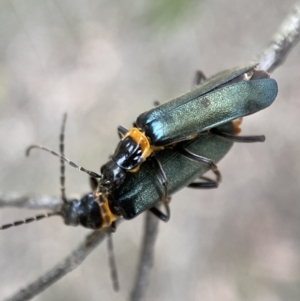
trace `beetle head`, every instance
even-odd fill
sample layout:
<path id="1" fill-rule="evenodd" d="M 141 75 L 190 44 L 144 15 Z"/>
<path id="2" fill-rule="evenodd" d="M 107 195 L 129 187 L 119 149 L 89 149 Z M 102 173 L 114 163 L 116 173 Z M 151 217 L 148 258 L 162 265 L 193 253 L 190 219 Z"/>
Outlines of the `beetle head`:
<path id="1" fill-rule="evenodd" d="M 98 199 L 91 193 L 86 195 L 80 200 L 74 200 L 63 205 L 61 212 L 63 218 L 66 225 L 76 226 L 79 225 L 91 229 L 100 229 L 103 223 L 99 208 Z"/>
<path id="2" fill-rule="evenodd" d="M 113 160 L 109 160 L 107 163 L 102 166 L 100 170 L 102 175 L 102 177 L 100 181 L 100 185 L 102 189 L 103 192 L 108 191 L 122 184 L 126 176 L 126 171 L 119 167 Z"/>

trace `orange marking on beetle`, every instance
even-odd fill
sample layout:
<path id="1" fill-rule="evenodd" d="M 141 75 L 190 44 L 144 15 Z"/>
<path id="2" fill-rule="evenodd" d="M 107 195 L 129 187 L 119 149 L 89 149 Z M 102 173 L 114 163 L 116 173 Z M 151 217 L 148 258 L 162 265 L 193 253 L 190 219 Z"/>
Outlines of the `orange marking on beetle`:
<path id="1" fill-rule="evenodd" d="M 141 156 L 143 161 L 144 161 L 151 155 L 153 151 L 149 142 L 149 141 L 145 135 L 137 128 L 133 128 L 129 130 L 123 138 L 124 139 L 129 136 L 140 146 L 142 150 L 142 154 Z"/>
<path id="2" fill-rule="evenodd" d="M 137 172 L 140 168 L 140 166 L 141 164 L 137 165 L 136 167 L 126 171 L 133 173 Z"/>
<path id="3" fill-rule="evenodd" d="M 233 126 L 234 134 L 237 135 L 241 132 L 241 130 L 239 126 L 242 124 L 243 118 L 241 117 L 239 118 L 238 118 L 232 121 Z"/>
<path id="4" fill-rule="evenodd" d="M 107 198 L 104 198 L 102 194 L 101 196 L 100 199 L 104 199 L 103 201 L 99 201 L 98 204 L 99 204 L 100 214 L 102 219 L 102 223 L 101 228 L 103 228 L 110 227 L 114 221 L 115 221 L 120 217 L 116 215 L 111 212 Z"/>

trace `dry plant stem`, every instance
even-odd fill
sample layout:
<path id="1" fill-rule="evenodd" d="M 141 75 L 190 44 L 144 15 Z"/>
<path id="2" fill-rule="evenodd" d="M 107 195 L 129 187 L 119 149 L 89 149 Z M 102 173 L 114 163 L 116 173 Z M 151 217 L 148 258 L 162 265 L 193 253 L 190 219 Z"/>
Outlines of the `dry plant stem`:
<path id="1" fill-rule="evenodd" d="M 297 2 L 292 9 L 291 13 L 286 17 L 277 31 L 273 37 L 270 43 L 262 52 L 258 57 L 257 61 L 259 61 L 259 68 L 268 72 L 272 72 L 279 66 L 284 62 L 288 54 L 294 46 L 298 43 L 300 36 L 300 2 Z"/>
<path id="2" fill-rule="evenodd" d="M 142 300 L 144 296 L 149 283 L 150 276 L 150 272 L 153 266 L 154 256 L 154 249 L 156 238 L 157 238 L 158 230 L 159 219 L 155 216 L 149 211 L 146 214 L 145 226 L 143 242 L 143 246 L 141 251 L 140 260 L 137 272 L 133 289 L 131 293 L 130 300 L 135 301 Z"/>
<path id="3" fill-rule="evenodd" d="M 259 68 L 270 72 L 282 64 L 289 52 L 299 39 L 300 17 L 300 2 L 294 6 L 292 11 L 283 22 L 279 29 L 275 34 L 269 46 L 255 59 L 260 62 Z M 62 262 L 46 274 L 6 301 L 29 300 L 61 278 L 66 274 L 76 268 L 88 255 L 103 239 L 106 235 L 93 232 L 91 237 L 89 246 L 86 245 L 86 241 L 74 251 Z M 146 225 L 145 236 L 142 253 L 140 259 L 138 274 L 131 295 L 131 300 L 139 300 L 144 296 L 146 291 L 152 264 L 155 239 L 157 234 L 155 228 L 157 225 L 153 226 L 152 231 L 147 230 L 151 228 L 150 223 Z M 29 197 L 20 197 L 4 196 L 0 195 L 0 207 L 10 207 L 13 202 L 15 207 L 40 209 L 53 208 L 51 203 L 54 198 L 48 198 L 49 203 L 49 207 L 46 206 L 47 198 L 32 198 L 33 202 L 31 202 Z M 148 213 L 147 219 L 156 219 Z M 158 222 L 158 220 L 152 222 Z"/>
<path id="4" fill-rule="evenodd" d="M 27 195 L 23 196 L 16 194 L 0 194 L 0 207 L 13 207 L 31 209 L 39 209 L 37 210 L 45 209 L 49 210 L 56 211 L 60 208 L 61 204 L 61 199 L 57 197 L 37 197 L 33 195 Z"/>
<path id="5" fill-rule="evenodd" d="M 87 256 L 103 241 L 106 236 L 106 232 L 94 231 L 91 235 L 87 236 L 84 242 L 74 251 L 60 263 L 53 268 L 44 275 L 32 283 L 28 285 L 25 289 L 22 289 L 14 295 L 4 301 L 22 301 L 29 300 L 50 286 L 68 273 L 75 269 L 79 265 L 80 265 Z"/>

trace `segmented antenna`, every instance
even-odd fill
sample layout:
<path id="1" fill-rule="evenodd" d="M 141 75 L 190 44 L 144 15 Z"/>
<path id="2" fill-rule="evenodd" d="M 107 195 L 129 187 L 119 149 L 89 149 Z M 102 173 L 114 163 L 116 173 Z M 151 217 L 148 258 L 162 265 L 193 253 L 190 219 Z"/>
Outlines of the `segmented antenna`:
<path id="1" fill-rule="evenodd" d="M 44 150 L 58 157 L 62 160 L 66 162 L 73 167 L 81 171 L 86 173 L 92 177 L 99 178 L 103 177 L 102 176 L 92 171 L 90 171 L 78 165 L 72 161 L 65 157 L 61 155 L 56 152 L 49 149 L 43 146 L 37 145 L 30 145 L 26 150 L 26 156 L 28 156 L 30 155 L 30 151 L 35 148 Z"/>
<path id="2" fill-rule="evenodd" d="M 25 224 L 27 224 L 34 221 L 38 221 L 42 219 L 47 218 L 54 216 L 57 216 L 61 214 L 60 212 L 52 212 L 54 213 L 49 213 L 37 215 L 33 217 L 27 218 L 24 220 L 16 221 L 12 223 L 2 225 L 0 228 L 0 230 L 5 230 L 12 227 L 19 226 Z"/>
<path id="3" fill-rule="evenodd" d="M 45 218 L 49 218 L 49 217 L 61 215 L 61 212 L 51 212 L 53 213 L 40 214 L 33 217 L 27 218 L 25 220 L 15 221 L 15 222 L 3 225 L 0 228 L 0 230 L 5 230 L 12 227 L 17 226 L 24 225 L 22 224 L 27 224 L 34 221 L 38 221 Z M 61 194 L 62 201 L 67 204 L 67 200 L 65 194 L 65 171 L 64 160 L 61 160 L 60 174 Z M 60 151 L 63 156 L 64 154 L 64 135 L 65 127 L 67 116 L 66 112 L 63 116 L 63 120 L 59 139 L 60 141 Z M 28 156 L 29 152 L 27 148 L 26 153 L 27 157 Z"/>
<path id="4" fill-rule="evenodd" d="M 65 161 L 61 159 L 60 162 L 61 162 L 60 169 L 60 176 L 61 194 L 61 198 L 62 200 L 66 205 L 67 201 L 65 189 Z M 63 156 L 64 156 L 64 135 L 67 116 L 67 115 L 66 112 L 63 116 L 63 120 L 62 124 L 61 131 L 59 138 L 60 144 L 59 143 L 60 155 Z"/>

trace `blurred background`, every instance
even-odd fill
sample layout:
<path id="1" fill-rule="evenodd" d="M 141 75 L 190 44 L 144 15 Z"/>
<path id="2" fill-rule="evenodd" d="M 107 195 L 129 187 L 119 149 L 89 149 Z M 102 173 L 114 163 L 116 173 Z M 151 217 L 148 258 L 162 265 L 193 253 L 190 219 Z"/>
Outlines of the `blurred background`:
<path id="1" fill-rule="evenodd" d="M 148 1 L 64 0 L 3 0 L 0 6 L 0 192 L 8 193 L 48 195 L 59 196 L 59 159 L 40 151 L 34 151 L 30 158 L 25 158 L 24 151 L 30 143 L 39 143 L 58 151 L 58 139 L 63 112 L 69 113 L 66 128 L 66 156 L 84 167 L 98 172 L 100 167 L 112 153 L 118 141 L 116 128 L 120 124 L 128 128 L 140 113 L 152 107 L 154 99 L 164 102 L 191 89 L 195 71 L 200 68 L 209 76 L 227 68 L 240 65 L 251 60 L 267 45 L 295 1 L 289 0 L 221 0 L 197 1 L 175 0 Z M 160 223 L 153 272 L 145 300 L 265 300 L 300 300 L 300 179 L 300 105 L 300 50 L 299 44 L 291 53 L 285 63 L 272 74 L 279 84 L 279 94 L 274 104 L 266 110 L 244 119 L 242 135 L 265 134 L 268 140 L 262 144 L 235 144 L 229 154 L 218 164 L 224 178 L 218 190 L 211 191 L 183 190 L 174 196 L 171 206 L 172 218 L 168 224 Z M 90 231 L 65 226 L 60 218 L 55 218 L 0 232 L 0 300 L 6 298 L 47 271 L 72 251 Z M 144 215 L 122 224 L 114 236 L 115 252 L 122 292 L 113 293 L 107 258 L 107 248 L 105 243 L 95 250 L 81 266 L 33 300 L 124 300 L 128 298 L 134 279 L 140 251 Z M 90 190 L 87 176 L 67 166 L 66 177 L 67 196 L 82 195 Z M 35 215 L 36 211 L 1 208 L 0 224 Z"/>

